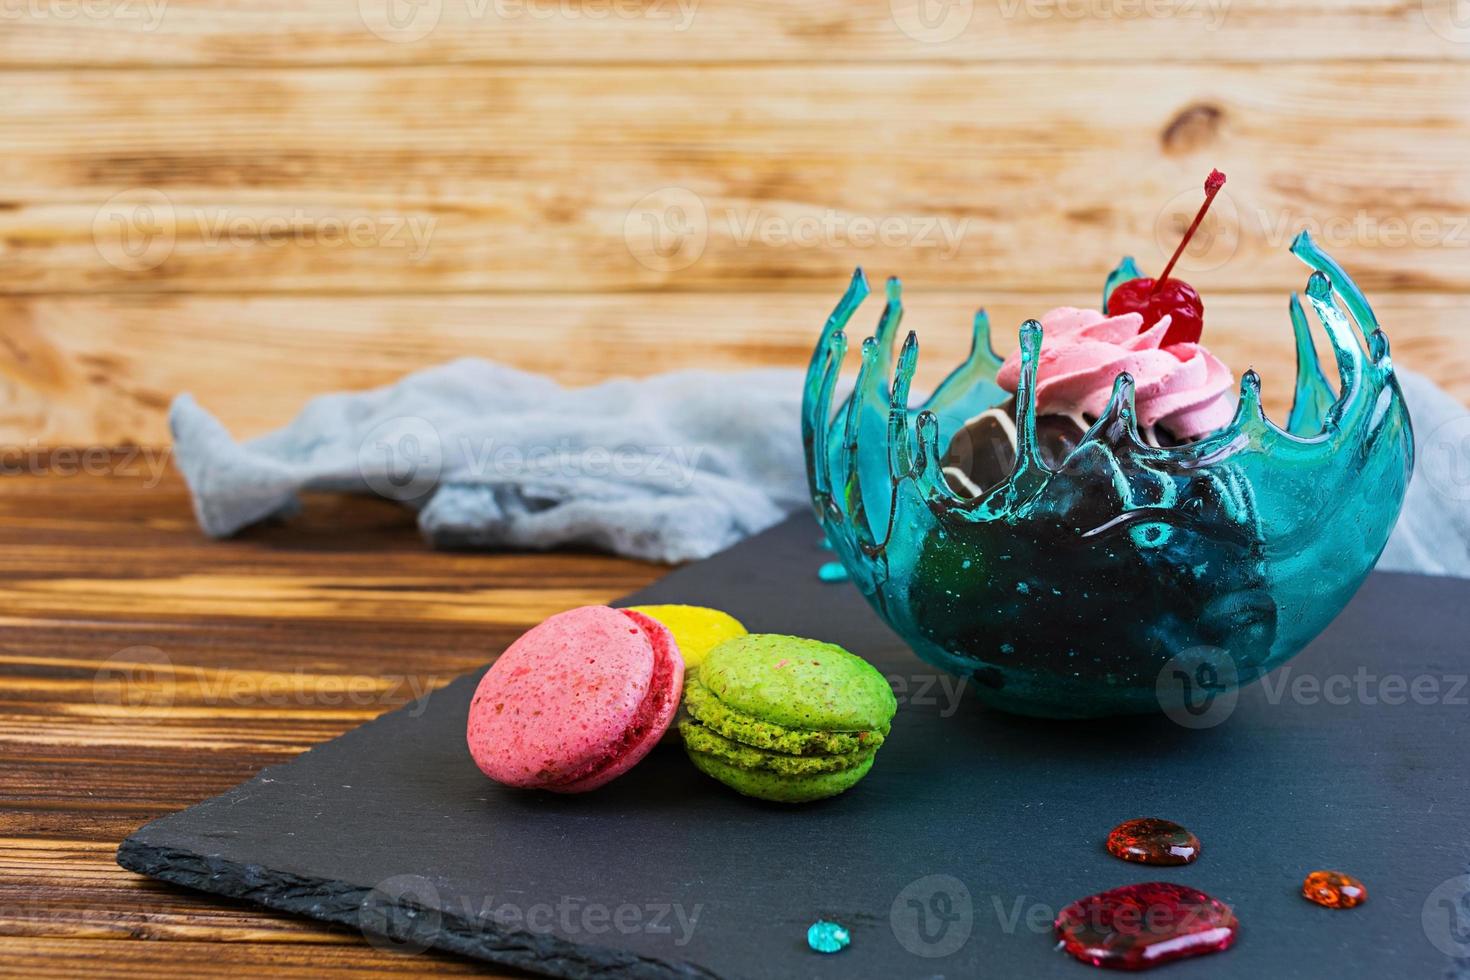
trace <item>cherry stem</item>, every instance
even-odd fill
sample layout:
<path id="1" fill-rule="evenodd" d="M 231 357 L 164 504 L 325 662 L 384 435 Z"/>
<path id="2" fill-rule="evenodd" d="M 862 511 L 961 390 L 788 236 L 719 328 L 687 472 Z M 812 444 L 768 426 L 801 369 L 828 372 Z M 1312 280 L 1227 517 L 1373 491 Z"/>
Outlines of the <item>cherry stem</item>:
<path id="1" fill-rule="evenodd" d="M 1226 181 L 1226 175 L 1217 169 L 1213 169 L 1203 185 L 1207 196 L 1162 273 L 1155 281 L 1148 296 L 1154 296 L 1167 279 L 1177 261 L 1197 230 L 1216 196 Z"/>

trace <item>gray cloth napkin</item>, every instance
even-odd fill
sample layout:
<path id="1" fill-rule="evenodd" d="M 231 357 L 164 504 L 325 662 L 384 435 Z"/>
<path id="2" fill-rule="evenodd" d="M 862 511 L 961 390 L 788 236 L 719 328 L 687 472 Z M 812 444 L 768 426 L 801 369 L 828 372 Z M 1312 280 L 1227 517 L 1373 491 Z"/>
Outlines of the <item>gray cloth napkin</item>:
<path id="1" fill-rule="evenodd" d="M 1376 567 L 1381 570 L 1470 577 L 1470 415 L 1464 406 L 1424 376 L 1398 367 L 1394 368 L 1411 416 L 1415 437 L 1415 468 L 1398 522 Z"/>
<path id="2" fill-rule="evenodd" d="M 416 508 L 421 529 L 436 547 L 547 548 L 582 545 L 664 563 L 703 558 L 773 524 L 807 502 L 799 425 L 801 376 L 790 370 L 721 373 L 689 371 L 568 389 L 548 379 L 482 360 L 466 359 L 418 372 L 382 389 L 317 397 L 283 430 L 240 444 L 188 394 L 176 398 L 170 416 L 177 462 L 193 494 L 196 515 L 205 533 L 221 538 L 264 519 L 293 512 L 299 491 L 374 492 Z"/>
<path id="3" fill-rule="evenodd" d="M 417 509 L 420 527 L 434 546 L 543 549 L 569 545 L 594 547 L 637 558 L 671 563 L 706 557 L 808 505 L 799 429 L 800 372 L 787 370 L 722 373 L 689 371 L 568 390 L 545 378 L 481 360 L 466 359 L 413 374 L 380 390 L 317 397 L 283 430 L 240 444 L 188 394 L 176 398 L 170 414 L 177 462 L 191 489 L 200 526 L 210 536 L 225 537 L 263 519 L 293 512 L 300 491 L 344 491 L 382 494 Z M 1467 414 L 1461 405 L 1420 375 L 1399 371 L 1419 442 L 1419 461 L 1402 516 L 1378 567 L 1470 577 L 1470 477 L 1456 483 L 1458 455 L 1439 444 Z"/>

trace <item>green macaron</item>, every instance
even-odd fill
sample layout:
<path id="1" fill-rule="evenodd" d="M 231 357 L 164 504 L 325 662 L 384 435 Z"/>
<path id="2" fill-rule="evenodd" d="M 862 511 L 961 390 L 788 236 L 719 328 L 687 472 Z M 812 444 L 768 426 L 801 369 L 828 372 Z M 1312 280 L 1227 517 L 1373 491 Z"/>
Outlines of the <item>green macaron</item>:
<path id="1" fill-rule="evenodd" d="M 803 803 L 838 795 L 851 787 L 866 775 L 873 763 L 873 756 L 857 766 L 839 772 L 798 776 L 782 775 L 763 770 L 748 770 L 728 763 L 721 759 L 691 752 L 690 756 L 696 766 L 704 773 L 745 795 L 770 801 L 786 803 Z"/>
<path id="2" fill-rule="evenodd" d="M 897 702 L 887 680 L 867 662 L 836 645 L 792 636 L 753 634 L 721 642 L 686 680 L 685 706 L 689 716 L 679 725 L 688 753 L 699 769 L 745 795 L 785 802 L 801 802 L 835 795 L 851 787 L 867 773 L 890 728 Z"/>

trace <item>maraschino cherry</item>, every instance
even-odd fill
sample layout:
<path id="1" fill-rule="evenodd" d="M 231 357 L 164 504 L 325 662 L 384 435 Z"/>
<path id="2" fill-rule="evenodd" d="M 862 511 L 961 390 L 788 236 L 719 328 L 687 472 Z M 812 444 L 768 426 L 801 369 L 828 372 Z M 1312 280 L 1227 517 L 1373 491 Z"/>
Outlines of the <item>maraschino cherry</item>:
<path id="1" fill-rule="evenodd" d="M 1169 278 L 1169 274 L 1201 223 L 1217 194 L 1226 182 L 1226 174 L 1213 169 L 1204 183 L 1205 200 L 1159 278 L 1138 278 L 1119 284 L 1109 297 L 1106 313 L 1113 316 L 1136 311 L 1144 317 L 1144 330 L 1153 326 L 1166 315 L 1171 317 L 1170 325 L 1160 345 L 1163 349 L 1178 343 L 1197 343 L 1202 335 L 1204 306 L 1201 298 L 1194 288 L 1182 280 Z"/>

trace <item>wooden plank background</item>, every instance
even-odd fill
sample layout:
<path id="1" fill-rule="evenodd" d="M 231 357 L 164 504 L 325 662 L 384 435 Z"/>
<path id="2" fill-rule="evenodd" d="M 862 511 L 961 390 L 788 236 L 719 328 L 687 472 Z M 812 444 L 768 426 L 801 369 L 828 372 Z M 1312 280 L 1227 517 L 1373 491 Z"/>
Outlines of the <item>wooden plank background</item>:
<path id="1" fill-rule="evenodd" d="M 797 6 L 748 0 L 475 0 L 227 3 L 221 0 L 26 0 L 0 23 L 0 311 L 1 443 L 164 444 L 166 402 L 189 389 L 241 437 L 280 425 L 317 391 L 371 386 L 454 355 L 496 356 L 572 383 L 688 365 L 797 365 L 853 265 L 904 277 L 932 375 L 963 346 L 970 307 L 990 306 L 1005 342 L 1021 319 L 1061 302 L 1092 299 L 1105 272 L 1125 253 L 1156 270 L 1197 201 L 1201 175 L 1216 164 L 1232 177 L 1200 249 L 1183 263 L 1210 303 L 1208 340 L 1235 364 L 1255 363 L 1284 401 L 1292 361 L 1281 306 L 1305 276 L 1284 249 L 1298 228 L 1313 228 L 1382 306 L 1399 358 L 1467 398 L 1470 380 L 1459 342 L 1470 267 L 1470 36 L 1444 0 L 1002 0 L 917 6 L 904 0 L 834 0 Z"/>
<path id="2" fill-rule="evenodd" d="M 88 17 L 62 2 L 17 5 L 0 47 L 0 62 L 42 67 L 242 65 L 246 66 L 474 64 L 764 64 L 768 63 L 1059 62 L 1081 58 L 1096 62 L 1278 62 L 1337 60 L 1463 60 L 1470 25 L 1459 25 L 1454 3 L 1437 0 L 1127 0 L 1107 4 L 1090 0 L 961 0 L 926 11 L 913 0 L 813 0 L 798 5 L 759 0 L 427 0 L 407 10 L 391 8 L 385 0 L 260 0 L 244 5 L 221 0 L 141 0 L 100 6 L 102 16 Z"/>
<path id="3" fill-rule="evenodd" d="M 965 349 L 972 308 L 988 306 L 1005 350 L 1021 320 L 1060 303 L 1095 302 L 1103 275 L 1123 253 L 1156 270 L 1193 209 L 1210 166 L 1229 172 L 1228 192 L 1183 269 L 1208 299 L 1208 342 L 1236 368 L 1262 371 L 1268 408 L 1283 413 L 1294 373 L 1285 301 L 1305 272 L 1284 250 L 1298 227 L 1310 227 L 1373 294 L 1398 360 L 1470 399 L 1465 317 L 1470 280 L 1470 25 L 1455 0 L 498 0 L 20 0 L 0 12 L 0 450 L 0 538 L 0 963 L 37 976 L 461 972 L 449 957 L 392 957 L 348 934 L 147 883 L 112 863 L 115 843 L 143 821 L 202 799 L 394 705 L 397 681 L 435 685 L 476 666 L 543 615 L 635 590 L 661 570 L 599 556 L 428 555 L 403 512 L 381 501 L 311 501 L 302 520 L 218 544 L 200 539 L 179 480 L 157 453 L 107 455 L 99 476 L 45 447 L 164 446 L 169 399 L 188 389 L 241 437 L 282 425 L 313 393 L 371 386 L 455 356 L 489 356 L 575 384 L 682 367 L 799 366 L 853 265 L 904 278 L 924 379 L 936 380 Z M 167 699 L 119 700 L 116 679 L 158 676 L 153 649 L 166 656 Z M 333 700 L 343 683 L 367 684 L 365 704 Z M 264 696 L 285 682 L 289 704 Z"/>

